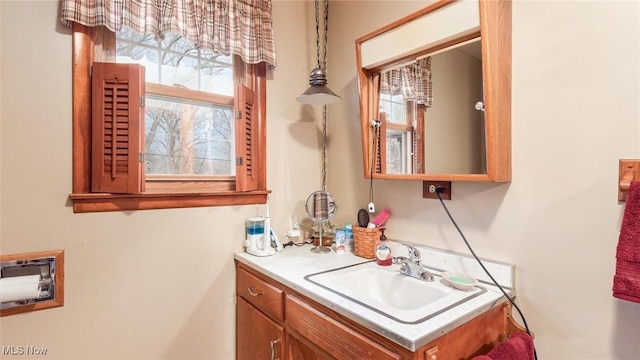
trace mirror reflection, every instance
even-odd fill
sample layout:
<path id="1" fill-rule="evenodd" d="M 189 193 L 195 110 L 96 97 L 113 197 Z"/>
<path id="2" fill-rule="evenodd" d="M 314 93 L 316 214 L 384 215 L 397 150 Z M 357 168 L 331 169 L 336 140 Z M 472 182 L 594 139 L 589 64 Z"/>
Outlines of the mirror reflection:
<path id="1" fill-rule="evenodd" d="M 379 111 L 380 129 L 376 136 L 379 142 L 381 172 L 388 174 L 410 174 L 441 173 L 478 174 L 486 172 L 484 118 L 484 111 L 476 109 L 476 104 L 483 101 L 482 64 L 480 38 L 476 38 L 379 72 Z"/>

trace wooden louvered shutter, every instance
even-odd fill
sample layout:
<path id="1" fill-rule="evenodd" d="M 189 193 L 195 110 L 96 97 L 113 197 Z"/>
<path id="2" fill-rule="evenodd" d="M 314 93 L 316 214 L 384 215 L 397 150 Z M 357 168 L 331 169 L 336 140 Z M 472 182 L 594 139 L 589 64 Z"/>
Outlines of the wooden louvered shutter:
<path id="1" fill-rule="evenodd" d="M 144 164 L 144 110 L 145 78 L 144 67 L 136 64 L 99 63 L 95 62 L 92 69 L 92 192 L 121 193 L 140 193 L 145 191 Z"/>
<path id="2" fill-rule="evenodd" d="M 380 121 L 380 125 L 377 127 L 373 127 L 372 145 L 370 149 L 374 152 L 371 156 L 370 161 L 372 162 L 370 172 L 373 173 L 385 173 L 386 167 L 386 113 L 381 111 L 380 110 L 380 101 L 381 79 L 380 74 L 371 74 L 371 85 L 374 90 L 371 100 L 371 106 L 372 120 L 376 119 Z"/>
<path id="3" fill-rule="evenodd" d="M 387 158 L 386 154 L 387 144 L 386 140 L 387 138 L 387 117 L 385 112 L 380 112 L 379 116 L 380 118 L 380 125 L 377 129 L 377 133 L 375 135 L 376 148 L 375 149 L 375 173 L 386 173 L 386 164 Z"/>
<path id="4" fill-rule="evenodd" d="M 238 85 L 236 93 L 234 111 L 236 115 L 236 145 L 236 191 L 250 191 L 258 189 L 258 170 L 257 151 L 258 147 L 257 120 L 257 108 L 255 102 L 255 92 L 243 85 Z"/>

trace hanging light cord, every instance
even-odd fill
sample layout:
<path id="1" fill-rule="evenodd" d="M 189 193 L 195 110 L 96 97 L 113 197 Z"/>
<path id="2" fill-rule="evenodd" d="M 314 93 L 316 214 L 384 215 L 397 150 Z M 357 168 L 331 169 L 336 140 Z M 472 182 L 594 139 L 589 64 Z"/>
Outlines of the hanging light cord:
<path id="1" fill-rule="evenodd" d="M 329 4 L 328 0 L 322 0 L 324 7 L 324 32 L 322 46 L 321 46 L 320 35 L 320 0 L 315 0 L 315 14 L 316 36 L 316 53 L 317 67 L 326 72 L 327 62 L 327 53 L 328 31 L 328 24 Z M 322 121 L 323 140 L 322 157 L 322 190 L 326 192 L 327 172 L 327 106 L 323 104 Z M 321 48 L 323 53 L 321 54 Z"/>
<path id="2" fill-rule="evenodd" d="M 323 107 L 323 116 L 322 120 L 323 130 L 323 139 L 322 158 L 322 162 L 323 166 L 322 171 L 322 190 L 326 192 L 327 172 L 327 116 L 327 107 L 325 104 Z"/>
<path id="3" fill-rule="evenodd" d="M 324 7 L 324 29 L 322 49 L 323 50 L 322 59 L 320 53 L 321 49 L 320 34 L 320 0 L 315 0 L 315 14 L 316 36 L 316 53 L 317 67 L 322 70 L 326 71 L 327 63 L 327 53 L 328 31 L 328 24 L 329 4 L 328 0 L 322 0 Z"/>

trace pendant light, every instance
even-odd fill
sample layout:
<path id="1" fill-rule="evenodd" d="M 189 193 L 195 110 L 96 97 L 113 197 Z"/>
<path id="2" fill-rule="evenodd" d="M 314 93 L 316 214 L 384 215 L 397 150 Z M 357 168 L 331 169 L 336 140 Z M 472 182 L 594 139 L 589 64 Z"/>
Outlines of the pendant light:
<path id="1" fill-rule="evenodd" d="M 342 100 L 326 86 L 327 82 L 326 69 L 328 28 L 328 0 L 315 0 L 316 46 L 316 56 L 317 66 L 311 72 L 309 82 L 311 86 L 296 100 L 302 104 L 322 105 L 322 130 L 323 134 L 322 161 L 322 191 L 317 191 L 311 194 L 307 200 L 306 207 L 308 214 L 314 222 L 312 238 L 317 232 L 319 236 L 318 245 L 311 249 L 312 253 L 321 254 L 330 253 L 331 249 L 323 245 L 323 234 L 335 235 L 335 227 L 330 221 L 337 210 L 336 202 L 332 195 L 326 191 L 327 175 L 327 105 Z M 320 37 L 320 1 L 322 1 L 324 12 L 324 24 L 323 44 L 321 48 Z M 323 53 L 321 58 L 321 49 Z"/>
<path id="2" fill-rule="evenodd" d="M 317 66 L 311 71 L 309 82 L 310 86 L 301 96 L 297 97 L 297 101 L 304 104 L 321 105 L 325 105 L 335 103 L 342 99 L 330 90 L 327 86 L 326 66 L 327 54 L 328 24 L 329 5 L 328 0 L 315 0 L 315 14 L 316 36 L 316 58 Z M 321 60 L 320 27 L 320 1 L 322 1 L 324 8 L 324 28 L 322 48 L 323 53 Z"/>

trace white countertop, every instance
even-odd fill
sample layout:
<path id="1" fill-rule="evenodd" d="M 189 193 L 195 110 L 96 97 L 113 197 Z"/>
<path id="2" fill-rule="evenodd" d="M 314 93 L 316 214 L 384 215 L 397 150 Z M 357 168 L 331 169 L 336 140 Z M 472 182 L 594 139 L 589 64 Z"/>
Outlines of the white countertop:
<path id="1" fill-rule="evenodd" d="M 368 308 L 304 279 L 308 275 L 337 268 L 372 261 L 357 256 L 348 251 L 338 255 L 334 250 L 326 254 L 318 254 L 310 252 L 312 245 L 307 244 L 302 246 L 291 246 L 271 256 L 259 257 L 243 252 L 233 255 L 236 260 L 264 274 L 389 339 L 413 351 L 507 300 L 496 286 L 482 280 L 488 279 L 485 274 L 479 273 L 477 263 L 473 258 L 463 255 L 426 247 L 417 246 L 422 253 L 423 265 L 433 273 L 438 274 L 443 270 L 463 271 L 477 278 L 487 291 L 430 319 L 414 324 L 408 324 L 395 321 Z M 482 260 L 485 265 L 501 285 L 505 286 L 508 293 L 514 296 L 514 265 Z M 400 265 L 391 265 L 398 268 Z"/>

